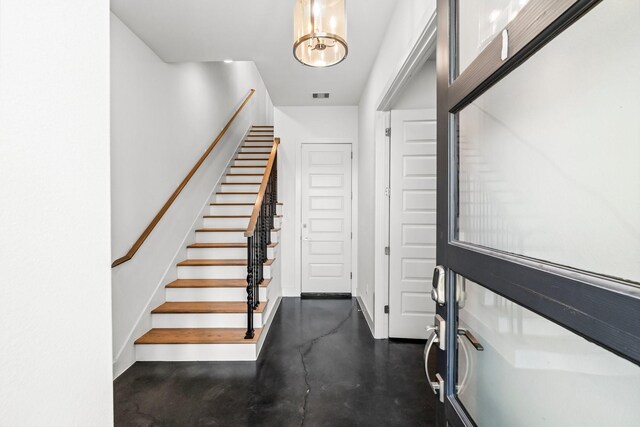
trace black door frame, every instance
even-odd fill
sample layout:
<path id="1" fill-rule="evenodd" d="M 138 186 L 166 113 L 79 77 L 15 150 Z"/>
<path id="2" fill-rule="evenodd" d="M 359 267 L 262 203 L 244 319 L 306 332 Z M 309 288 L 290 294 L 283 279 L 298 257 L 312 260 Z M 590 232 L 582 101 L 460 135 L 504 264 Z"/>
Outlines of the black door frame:
<path id="1" fill-rule="evenodd" d="M 509 34 L 509 57 L 503 61 L 501 57 L 502 38 L 497 36 L 459 76 L 456 61 L 457 27 L 457 0 L 438 0 L 437 101 L 437 264 L 445 267 L 447 272 L 447 301 L 456 301 L 455 288 L 455 275 L 459 274 L 640 366 L 640 284 L 588 272 L 544 261 L 511 254 L 458 241 L 456 233 L 457 175 L 457 113 L 534 54 L 555 37 L 574 23 L 602 0 L 531 0 L 506 27 Z M 438 312 L 447 322 L 446 335 L 447 351 L 438 353 L 438 370 L 444 379 L 444 416 L 451 425 L 475 425 L 456 395 L 457 372 L 456 335 L 457 307 L 453 303 L 438 308 Z"/>

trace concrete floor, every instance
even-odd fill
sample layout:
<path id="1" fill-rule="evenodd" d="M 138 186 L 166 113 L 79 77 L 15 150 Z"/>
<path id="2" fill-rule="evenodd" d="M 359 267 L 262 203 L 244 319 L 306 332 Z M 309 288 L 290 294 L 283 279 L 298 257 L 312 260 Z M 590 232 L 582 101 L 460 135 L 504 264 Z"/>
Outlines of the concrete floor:
<path id="1" fill-rule="evenodd" d="M 137 362 L 114 382 L 115 422 L 116 426 L 189 426 L 204 425 L 227 426 L 353 426 L 434 426 L 436 398 L 428 388 L 422 362 L 423 343 L 374 340 L 356 300 L 301 300 L 297 298 L 285 298 L 274 320 L 258 362 Z"/>

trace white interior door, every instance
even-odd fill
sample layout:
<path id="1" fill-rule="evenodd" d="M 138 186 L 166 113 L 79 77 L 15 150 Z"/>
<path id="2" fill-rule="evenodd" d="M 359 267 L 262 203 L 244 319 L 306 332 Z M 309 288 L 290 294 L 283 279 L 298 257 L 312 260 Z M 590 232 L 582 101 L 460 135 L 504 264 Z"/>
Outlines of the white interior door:
<path id="1" fill-rule="evenodd" d="M 435 266 L 436 248 L 436 110 L 391 110 L 390 184 L 390 206 L 389 325 L 389 337 L 427 339 L 426 326 L 432 323 L 435 312 L 435 306 L 430 296 L 432 273 Z"/>
<path id="2" fill-rule="evenodd" d="M 351 219 L 352 199 L 351 176 L 351 144 L 302 144 L 301 174 L 302 178 L 302 228 L 301 232 L 302 242 L 302 293 L 335 293 L 346 294 L 351 293 L 351 244 L 352 228 Z"/>

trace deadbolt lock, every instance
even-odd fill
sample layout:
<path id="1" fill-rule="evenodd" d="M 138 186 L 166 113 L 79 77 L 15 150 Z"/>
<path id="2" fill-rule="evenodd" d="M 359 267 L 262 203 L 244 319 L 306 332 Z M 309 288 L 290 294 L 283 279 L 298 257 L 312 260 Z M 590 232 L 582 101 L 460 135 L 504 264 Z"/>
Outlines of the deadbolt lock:
<path id="1" fill-rule="evenodd" d="M 440 266 L 436 266 L 434 270 L 432 283 L 433 287 L 431 292 L 431 296 L 434 301 L 439 305 L 444 305 L 446 301 L 445 292 L 445 271 L 444 267 Z"/>

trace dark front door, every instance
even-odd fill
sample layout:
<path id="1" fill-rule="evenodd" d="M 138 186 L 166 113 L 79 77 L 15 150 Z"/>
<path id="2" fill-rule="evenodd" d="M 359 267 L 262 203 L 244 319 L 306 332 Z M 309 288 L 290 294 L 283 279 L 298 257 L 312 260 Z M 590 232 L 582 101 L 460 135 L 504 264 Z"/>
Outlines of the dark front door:
<path id="1" fill-rule="evenodd" d="M 431 375 L 431 384 L 441 400 L 441 424 L 497 426 L 640 425 L 640 101 L 640 3 L 636 0 L 438 0 L 438 128 L 437 263 L 441 268 L 434 281 L 434 298 L 439 300 L 431 345 L 437 349 L 437 373 Z"/>

